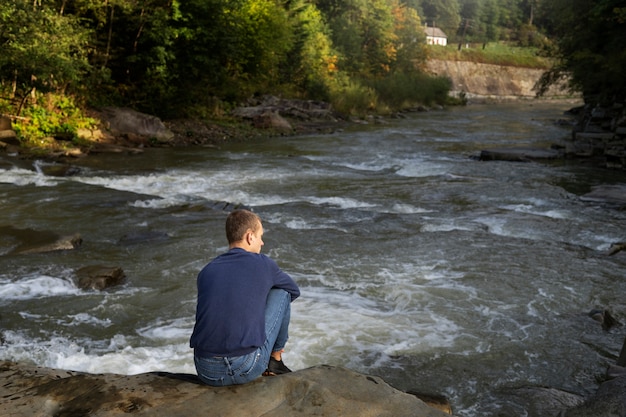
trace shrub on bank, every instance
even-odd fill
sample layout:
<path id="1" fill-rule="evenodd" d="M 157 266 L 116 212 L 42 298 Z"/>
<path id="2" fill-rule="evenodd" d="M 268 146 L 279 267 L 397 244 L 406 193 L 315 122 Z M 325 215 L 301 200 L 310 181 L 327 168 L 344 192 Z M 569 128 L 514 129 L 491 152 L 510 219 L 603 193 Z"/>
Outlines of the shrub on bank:
<path id="1" fill-rule="evenodd" d="M 82 128 L 91 128 L 97 124 L 96 120 L 86 115 L 83 107 L 76 103 L 73 97 L 66 95 L 54 93 L 47 93 L 43 94 L 33 93 L 28 105 L 24 106 L 19 116 L 13 116 L 12 127 L 23 146 L 30 147 L 48 147 L 60 145 L 54 139 L 61 139 L 65 144 L 79 143 L 78 130 Z M 7 114 L 15 114 L 11 100 L 7 99 L 0 99 L 0 113 Z M 2 94 L 3 97 L 9 96 Z"/>

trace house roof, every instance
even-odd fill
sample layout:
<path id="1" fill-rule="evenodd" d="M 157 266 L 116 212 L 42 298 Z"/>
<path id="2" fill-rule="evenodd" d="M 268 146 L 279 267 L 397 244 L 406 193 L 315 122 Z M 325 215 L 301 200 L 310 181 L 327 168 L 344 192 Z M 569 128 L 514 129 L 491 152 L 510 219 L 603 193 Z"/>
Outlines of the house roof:
<path id="1" fill-rule="evenodd" d="M 436 27 L 425 27 L 424 30 L 427 36 L 445 38 L 447 38 L 447 36 L 440 28 Z"/>

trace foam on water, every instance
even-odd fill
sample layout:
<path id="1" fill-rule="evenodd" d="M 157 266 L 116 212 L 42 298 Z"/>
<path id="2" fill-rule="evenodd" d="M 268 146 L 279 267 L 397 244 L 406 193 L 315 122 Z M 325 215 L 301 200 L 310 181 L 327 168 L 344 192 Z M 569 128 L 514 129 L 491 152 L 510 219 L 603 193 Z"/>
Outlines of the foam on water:
<path id="1" fill-rule="evenodd" d="M 324 157 L 307 155 L 302 157 L 310 161 L 331 165 L 335 167 L 342 167 L 357 171 L 370 172 L 377 172 L 397 169 L 397 167 L 394 163 L 394 159 L 390 158 L 386 155 L 378 155 L 374 157 L 363 161 L 356 157 L 354 161 L 351 161 L 349 156 L 342 154 L 342 158 L 332 157 Z"/>
<path id="2" fill-rule="evenodd" d="M 72 177 L 72 180 L 122 191 L 126 191 L 158 197 L 158 199 L 138 200 L 132 203 L 132 206 L 142 208 L 161 208 L 189 203 L 195 201 L 226 201 L 234 204 L 241 203 L 251 206 L 260 206 L 289 203 L 296 200 L 287 197 L 255 191 L 258 184 L 267 181 L 276 181 L 286 173 L 275 170 L 260 174 L 253 171 L 246 173 L 239 173 L 235 176 L 221 171 L 217 172 L 207 171 L 201 172 L 181 170 L 173 170 L 162 173 L 154 173 L 145 175 L 115 176 Z"/>
<path id="3" fill-rule="evenodd" d="M 514 211 L 520 213 L 529 214 L 546 217 L 554 219 L 566 219 L 571 218 L 571 213 L 565 210 L 554 209 L 540 210 L 537 206 L 528 204 L 515 204 L 513 205 L 505 205 L 501 206 L 502 209 Z"/>
<path id="4" fill-rule="evenodd" d="M 291 337 L 288 350 L 290 363 L 297 368 L 310 366 L 321 363 L 341 364 L 358 368 L 362 365 L 365 356 L 374 361 L 388 361 L 391 356 L 425 351 L 453 345 L 458 329 L 455 323 L 440 317 L 435 320 L 417 320 L 406 314 L 398 314 L 398 311 L 382 311 L 381 306 L 376 302 L 361 296 L 356 292 L 339 292 L 321 288 L 307 288 L 303 297 L 292 304 L 292 324 L 290 328 Z M 397 309 L 402 309 L 403 305 L 397 304 Z M 430 314 L 425 311 L 419 314 L 426 315 Z"/>
<path id="5" fill-rule="evenodd" d="M 17 168 L 12 168 L 7 170 L 0 169 L 0 182 L 12 184 L 19 186 L 33 185 L 45 187 L 49 187 L 56 186 L 59 182 L 59 180 L 53 177 L 46 176 L 35 171 Z"/>
<path id="6" fill-rule="evenodd" d="M 80 340 L 63 337 L 54 337 L 46 339 L 36 339 L 25 337 L 17 332 L 5 331 L 3 335 L 5 342 L 0 348 L 0 356 L 14 361 L 25 362 L 33 362 L 39 365 L 48 367 L 93 373 L 113 373 L 129 375 L 147 372 L 156 371 L 195 373 L 192 350 L 188 347 L 188 341 L 157 346 L 131 346 L 121 334 L 113 337 L 105 347 L 95 348 L 92 341 L 85 339 Z"/>
<path id="7" fill-rule="evenodd" d="M 429 177 L 444 176 L 448 174 L 448 168 L 440 162 L 433 162 L 416 159 L 417 160 L 411 160 L 405 161 L 401 164 L 401 168 L 396 171 L 396 174 L 401 176 L 414 178 Z"/>
<path id="8" fill-rule="evenodd" d="M 71 282 L 65 279 L 43 275 L 36 275 L 23 278 L 17 281 L 13 281 L 6 278 L 0 278 L 0 300 L 24 300 L 28 299 L 69 295 L 75 296 L 81 294 L 81 291 Z"/>

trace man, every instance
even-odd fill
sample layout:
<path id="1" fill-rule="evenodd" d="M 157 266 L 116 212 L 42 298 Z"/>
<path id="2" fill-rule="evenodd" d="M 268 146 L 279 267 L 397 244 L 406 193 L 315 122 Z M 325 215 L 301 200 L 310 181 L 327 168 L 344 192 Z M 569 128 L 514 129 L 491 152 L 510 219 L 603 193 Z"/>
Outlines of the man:
<path id="1" fill-rule="evenodd" d="M 263 245 L 263 227 L 259 216 L 247 210 L 236 210 L 229 214 L 226 221 L 226 234 L 230 250 L 214 259 L 202 269 L 197 278 L 197 298 L 196 321 L 189 344 L 194 350 L 194 361 L 199 378 L 205 383 L 212 386 L 224 386 L 247 383 L 262 375 L 275 375 L 291 372 L 282 361 L 282 353 L 288 338 L 288 329 L 290 318 L 290 303 L 300 295 L 299 287 L 290 276 L 281 270 L 275 262 L 260 252 Z"/>

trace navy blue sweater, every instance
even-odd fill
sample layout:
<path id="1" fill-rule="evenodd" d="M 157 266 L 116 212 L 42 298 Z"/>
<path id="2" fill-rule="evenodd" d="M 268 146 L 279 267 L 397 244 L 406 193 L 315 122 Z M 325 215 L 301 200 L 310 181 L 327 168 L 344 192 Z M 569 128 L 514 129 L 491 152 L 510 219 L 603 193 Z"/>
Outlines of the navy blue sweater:
<path id="1" fill-rule="evenodd" d="M 290 276 L 281 270 L 275 262 L 265 255 L 248 252 L 240 248 L 234 248 L 212 260 L 202 269 L 197 278 L 197 298 L 196 321 L 189 345 L 195 349 L 195 354 L 202 357 L 211 356 L 239 356 L 252 352 L 265 343 L 265 307 L 267 297 L 271 288 L 281 288 L 290 293 L 292 302 L 300 295 L 299 287 Z"/>

